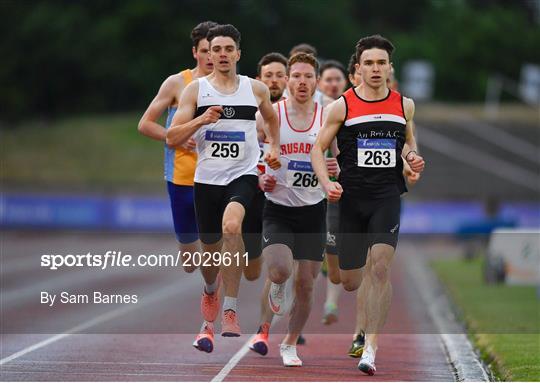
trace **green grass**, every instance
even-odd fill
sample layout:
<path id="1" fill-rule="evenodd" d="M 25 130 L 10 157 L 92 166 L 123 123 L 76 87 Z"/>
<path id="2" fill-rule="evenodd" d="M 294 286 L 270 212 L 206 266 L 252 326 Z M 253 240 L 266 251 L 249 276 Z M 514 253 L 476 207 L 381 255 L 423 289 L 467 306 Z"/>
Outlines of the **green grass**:
<path id="1" fill-rule="evenodd" d="M 106 191 L 110 190 L 155 191 L 163 191 L 163 144 L 142 136 L 137 131 L 137 123 L 143 111 L 132 113 L 64 117 L 52 120 L 38 119 L 28 120 L 8 128 L 0 120 L 0 181 L 3 187 L 8 189 L 13 188 L 49 190 L 89 190 Z M 435 104 L 421 108 L 418 113 L 418 118 L 435 119 L 453 115 L 460 110 L 481 110 L 476 106 Z M 519 107 L 519 116 L 528 114 Z"/>
<path id="2" fill-rule="evenodd" d="M 163 189 L 163 144 L 140 135 L 136 129 L 140 114 L 117 114 L 119 115 L 85 116 L 66 118 L 46 122 L 42 121 L 26 122 L 15 128 L 8 128 L 1 131 L 2 150 L 1 182 L 5 185 L 45 185 L 50 188 L 65 189 L 71 187 L 105 190 L 122 185 L 142 185 L 147 188 L 152 186 Z"/>
<path id="3" fill-rule="evenodd" d="M 527 286 L 487 285 L 482 280 L 482 261 L 478 259 L 471 261 L 467 261 L 460 259 L 443 259 L 433 261 L 432 266 L 450 293 L 451 297 L 468 328 L 470 336 L 481 352 L 484 359 L 490 366 L 499 379 L 503 380 L 524 381 L 540 381 L 540 302 L 536 296 L 536 288 Z"/>

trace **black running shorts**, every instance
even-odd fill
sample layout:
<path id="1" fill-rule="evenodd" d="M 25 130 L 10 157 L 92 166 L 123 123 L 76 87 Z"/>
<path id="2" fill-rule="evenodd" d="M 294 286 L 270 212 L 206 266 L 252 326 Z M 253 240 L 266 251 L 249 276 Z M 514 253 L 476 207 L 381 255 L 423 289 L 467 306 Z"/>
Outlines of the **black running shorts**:
<path id="1" fill-rule="evenodd" d="M 207 244 L 213 244 L 219 241 L 222 236 L 222 226 L 223 214 L 226 207 L 230 202 L 239 202 L 244 208 L 247 211 L 257 190 L 258 178 L 256 175 L 244 175 L 234 180 L 227 185 L 215 185 L 199 183 L 194 183 L 194 200 L 201 242 Z"/>
<path id="2" fill-rule="evenodd" d="M 279 205 L 267 200 L 265 206 L 263 216 L 263 249 L 273 244 L 283 244 L 291 248 L 294 260 L 309 260 L 322 262 L 326 235 L 326 224 L 325 220 L 326 212 L 326 200 L 323 200 L 317 204 L 299 207 L 290 207 Z"/>
<path id="3" fill-rule="evenodd" d="M 245 249 L 248 254 L 248 258 L 249 260 L 258 258 L 261 254 L 262 250 L 261 244 L 262 238 L 261 234 L 262 232 L 262 221 L 264 205 L 266 200 L 264 192 L 257 188 L 257 190 L 251 204 L 247 210 L 244 219 L 242 229 Z"/>
<path id="4" fill-rule="evenodd" d="M 377 199 L 356 199 L 344 194 L 340 200 L 339 205 L 340 222 L 338 240 L 338 249 L 340 269 L 345 270 L 357 269 L 363 267 L 366 263 L 368 250 L 375 244 L 388 244 L 396 249 L 399 233 L 401 200 L 399 196 Z"/>
<path id="5" fill-rule="evenodd" d="M 327 236 L 325 249 L 326 253 L 334 255 L 338 255 L 337 248 L 337 234 L 339 230 L 339 204 L 337 203 L 328 202 L 327 209 L 326 219 L 327 231 Z"/>

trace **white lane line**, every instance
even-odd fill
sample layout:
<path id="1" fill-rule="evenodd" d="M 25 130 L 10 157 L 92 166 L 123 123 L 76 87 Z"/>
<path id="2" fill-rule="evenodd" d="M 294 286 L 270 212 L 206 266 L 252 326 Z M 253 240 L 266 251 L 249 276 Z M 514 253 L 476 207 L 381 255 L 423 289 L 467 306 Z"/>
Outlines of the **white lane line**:
<path id="1" fill-rule="evenodd" d="M 68 372 L 62 374 L 71 375 L 81 375 L 117 377 L 120 376 L 141 376 L 180 377 L 193 377 L 198 378 L 207 376 L 203 373 L 184 374 L 176 373 L 172 374 L 172 373 L 120 373 L 86 372 Z M 3 374 L 19 374 L 23 375 L 30 374 L 45 374 L 51 371 L 16 371 L 2 370 Z M 109 380 L 105 379 L 102 381 L 109 381 L 114 382 L 113 378 Z M 190 381 L 189 378 L 185 380 Z M 40 381 L 37 378 L 36 381 Z M 71 381 L 68 378 L 67 381 Z M 90 381 L 90 379 L 87 380 Z"/>
<path id="2" fill-rule="evenodd" d="M 227 376 L 236 366 L 240 361 L 248 352 L 250 343 L 254 339 L 255 335 L 252 335 L 229 361 L 225 365 L 222 369 L 212 380 L 212 382 L 222 382 Z M 279 316 L 274 314 L 271 324 L 271 328 L 281 320 L 285 315 Z M 289 298 L 287 303 L 288 307 L 287 312 L 290 308 L 292 303 L 292 293 L 286 294 Z M 288 278 L 286 289 L 292 289 L 293 278 Z"/>
<path id="3" fill-rule="evenodd" d="M 27 347 L 0 360 L 0 365 L 3 365 L 15 359 L 56 342 L 69 336 L 80 332 L 99 324 L 144 306 L 152 302 L 160 300 L 173 295 L 178 295 L 182 290 L 180 287 L 180 283 L 176 284 L 170 285 L 142 299 L 138 304 L 129 306 L 123 306 L 98 316 L 79 325 L 69 329 L 63 333 L 55 335 L 42 341 Z"/>
<path id="4" fill-rule="evenodd" d="M 78 361 L 56 360 L 52 361 L 44 360 L 32 360 L 26 359 L 9 366 L 20 364 L 49 364 L 54 365 L 73 364 L 73 365 L 77 364 L 90 365 L 88 364 L 103 365 L 128 365 L 139 366 L 143 365 L 156 366 L 195 366 L 200 367 L 200 363 L 166 362 L 155 362 L 135 361 L 131 362 L 109 361 Z M 205 366 L 212 366 L 209 364 L 205 364 Z M 222 365 L 216 363 L 215 366 Z M 191 340 L 191 334 L 190 337 Z"/>
<path id="5" fill-rule="evenodd" d="M 240 361 L 248 352 L 250 343 L 256 335 L 252 335 L 248 340 L 227 363 L 215 377 L 210 381 L 215 382 L 222 382 L 230 372 Z"/>
<path id="6" fill-rule="evenodd" d="M 471 147 L 450 139 L 443 135 L 424 127 L 419 127 L 422 143 L 425 146 L 465 163 L 470 166 L 474 166 L 504 179 L 518 185 L 525 187 L 534 191 L 540 191 L 540 185 L 538 181 L 538 174 L 525 170 L 508 162 L 491 155 L 479 151 Z"/>
<path id="7" fill-rule="evenodd" d="M 236 366 L 247 353 L 248 353 L 250 344 L 255 337 L 253 334 L 243 345 L 231 359 L 225 365 L 221 370 L 211 381 L 214 382 L 222 382 L 227 376 Z M 271 324 L 270 328 L 279 322 L 285 315 L 279 316 L 274 314 Z"/>

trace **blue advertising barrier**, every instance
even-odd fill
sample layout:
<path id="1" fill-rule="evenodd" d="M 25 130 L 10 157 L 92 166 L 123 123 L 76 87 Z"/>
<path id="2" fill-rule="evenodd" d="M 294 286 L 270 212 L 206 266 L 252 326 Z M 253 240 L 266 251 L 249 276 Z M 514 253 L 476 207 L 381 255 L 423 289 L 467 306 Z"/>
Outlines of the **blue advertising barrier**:
<path id="1" fill-rule="evenodd" d="M 0 199 L 0 226 L 4 228 L 25 229 L 51 229 L 133 231 L 151 231 L 172 232 L 172 220 L 169 202 L 166 197 L 102 196 L 20 194 L 3 194 Z M 456 234 L 465 226 L 485 221 L 484 205 L 481 201 L 475 202 L 411 202 L 404 200 L 400 232 L 417 234 L 434 233 Z M 498 220 L 502 222 L 512 222 L 516 227 L 540 228 L 540 203 L 502 203 Z"/>

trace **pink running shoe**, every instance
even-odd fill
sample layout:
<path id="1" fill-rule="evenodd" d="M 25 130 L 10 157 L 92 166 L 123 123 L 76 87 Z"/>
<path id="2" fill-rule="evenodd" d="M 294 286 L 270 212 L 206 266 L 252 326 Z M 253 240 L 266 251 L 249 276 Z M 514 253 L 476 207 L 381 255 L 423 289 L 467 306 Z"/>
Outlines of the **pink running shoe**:
<path id="1" fill-rule="evenodd" d="M 202 326 L 200 332 L 193 343 L 193 346 L 200 351 L 203 351 L 210 354 L 213 350 L 214 335 L 214 331 L 213 324 L 205 321 Z"/>
<path id="2" fill-rule="evenodd" d="M 257 333 L 251 343 L 249 347 L 251 350 L 263 356 L 268 353 L 268 344 L 269 332 L 270 324 L 266 322 L 261 325 Z"/>
<path id="3" fill-rule="evenodd" d="M 221 277 L 219 274 L 217 278 L 218 285 L 216 290 L 211 294 L 207 293 L 203 287 L 203 294 L 201 300 L 201 313 L 205 321 L 209 322 L 213 322 L 216 320 L 220 307 L 220 297 Z"/>
<path id="4" fill-rule="evenodd" d="M 222 336 L 227 337 L 239 337 L 241 334 L 241 332 L 236 312 L 233 310 L 225 310 L 222 316 Z"/>

